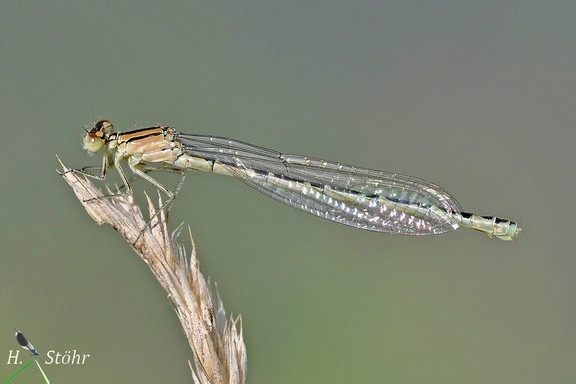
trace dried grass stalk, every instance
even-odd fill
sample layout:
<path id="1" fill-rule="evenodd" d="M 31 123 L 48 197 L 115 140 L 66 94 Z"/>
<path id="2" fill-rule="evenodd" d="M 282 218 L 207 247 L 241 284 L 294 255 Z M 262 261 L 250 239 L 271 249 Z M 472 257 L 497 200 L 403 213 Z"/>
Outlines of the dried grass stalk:
<path id="1" fill-rule="evenodd" d="M 148 206 L 152 224 L 147 226 L 141 211 L 131 195 L 123 195 L 108 197 L 87 178 L 74 172 L 64 166 L 60 160 L 63 170 L 61 174 L 74 191 L 76 195 L 88 213 L 99 225 L 108 224 L 121 234 L 148 266 L 171 299 L 194 354 L 194 364 L 190 363 L 194 383 L 245 383 L 247 359 L 242 334 L 242 325 L 241 318 L 227 320 L 222 301 L 218 294 L 211 291 L 210 286 L 201 273 L 191 233 L 192 251 L 188 260 L 183 245 L 176 243 L 181 227 L 172 232 L 169 231 L 165 212 L 158 212 L 148 197 Z"/>

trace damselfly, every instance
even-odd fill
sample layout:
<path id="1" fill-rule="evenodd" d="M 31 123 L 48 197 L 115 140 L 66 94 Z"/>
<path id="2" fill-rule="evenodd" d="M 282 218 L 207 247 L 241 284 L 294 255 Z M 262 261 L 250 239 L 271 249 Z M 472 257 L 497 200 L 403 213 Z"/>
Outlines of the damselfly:
<path id="1" fill-rule="evenodd" d="M 94 153 L 105 150 L 101 167 L 85 167 L 76 171 L 104 181 L 109 169 L 116 167 L 129 195 L 132 191 L 130 183 L 121 165 L 124 160 L 135 175 L 149 182 L 167 195 L 168 199 L 162 208 L 171 206 L 183 183 L 186 169 L 209 172 L 235 177 L 262 193 L 290 206 L 326 219 L 361 229 L 392 234 L 413 235 L 439 234 L 455 230 L 461 225 L 504 240 L 510 240 L 519 234 L 521 230 L 514 221 L 491 216 L 482 216 L 464 212 L 456 200 L 442 188 L 437 185 L 421 179 L 396 173 L 366 169 L 306 156 L 285 154 L 237 140 L 221 137 L 180 133 L 170 127 L 156 126 L 123 133 L 115 133 L 113 126 L 108 120 L 99 120 L 86 134 L 83 141 L 85 150 Z M 169 190 L 147 173 L 151 171 L 171 171 L 181 175 L 180 182 L 174 190 Z M 102 170 L 98 176 L 87 172 L 95 169 Z"/>
<path id="2" fill-rule="evenodd" d="M 15 332 L 15 336 L 17 341 L 21 347 L 28 350 L 33 353 L 33 356 L 40 356 L 40 354 L 26 338 L 18 329 L 14 328 Z"/>

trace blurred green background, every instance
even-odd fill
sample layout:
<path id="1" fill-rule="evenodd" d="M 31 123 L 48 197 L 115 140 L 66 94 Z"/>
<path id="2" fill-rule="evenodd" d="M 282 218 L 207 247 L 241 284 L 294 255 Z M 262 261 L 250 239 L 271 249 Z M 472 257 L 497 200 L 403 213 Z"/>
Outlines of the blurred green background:
<path id="1" fill-rule="evenodd" d="M 466 230 L 430 237 L 400 237 L 364 232 L 315 218 L 268 199 L 233 179 L 206 174 L 190 174 L 170 217 L 173 228 L 183 221 L 192 228 L 204 273 L 217 283 L 228 312 L 243 315 L 249 383 L 572 383 L 576 381 L 575 207 L 576 79 L 576 2 L 479 2 L 219 1 L 67 1 L 33 2 L 6 0 L 0 6 L 0 172 L 2 188 L 0 198 L 0 379 L 5 379 L 18 367 L 6 364 L 10 351 L 18 349 L 11 327 L 17 326 L 40 352 L 76 350 L 91 356 L 85 365 L 43 365 L 51 381 L 62 383 L 191 382 L 187 361 L 192 355 L 170 303 L 145 265 L 110 227 L 97 227 L 56 172 L 56 153 L 71 167 L 100 163 L 100 157 L 88 157 L 81 147 L 82 128 L 95 118 L 108 117 L 120 131 L 163 123 L 184 132 L 228 136 L 285 152 L 303 154 L 421 177 L 445 187 L 468 211 L 514 218 L 525 231 L 510 244 Z M 29 368 L 24 382 L 42 382 Z"/>

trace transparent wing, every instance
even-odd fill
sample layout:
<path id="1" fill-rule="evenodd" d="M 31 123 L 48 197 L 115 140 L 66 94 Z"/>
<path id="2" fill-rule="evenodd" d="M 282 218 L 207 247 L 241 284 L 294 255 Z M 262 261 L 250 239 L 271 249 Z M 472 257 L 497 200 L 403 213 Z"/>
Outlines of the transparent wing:
<path id="1" fill-rule="evenodd" d="M 393 173 L 362 168 L 299 155 L 287 155 L 258 146 L 227 138 L 200 135 L 176 134 L 175 139 L 181 143 L 184 150 L 188 155 L 213 161 L 215 173 L 220 167 L 255 189 L 287 205 L 323 218 L 362 229 L 394 234 L 415 235 L 437 234 L 455 230 L 461 223 L 460 216 L 461 208 L 455 199 L 439 186 L 421 179 Z"/>

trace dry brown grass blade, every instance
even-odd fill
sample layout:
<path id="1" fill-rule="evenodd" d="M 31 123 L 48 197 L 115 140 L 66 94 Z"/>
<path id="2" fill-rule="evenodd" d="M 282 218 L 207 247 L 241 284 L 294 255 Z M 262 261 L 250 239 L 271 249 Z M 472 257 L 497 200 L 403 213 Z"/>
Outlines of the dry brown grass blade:
<path id="1" fill-rule="evenodd" d="M 164 212 L 157 213 L 152 202 L 148 199 L 150 217 L 154 217 L 151 224 L 147 226 L 141 211 L 131 195 L 122 195 L 108 197 L 87 178 L 70 170 L 59 160 L 63 170 L 62 176 L 73 189 L 77 197 L 88 213 L 99 225 L 108 224 L 120 233 L 149 267 L 172 301 L 195 357 L 194 364 L 190 364 L 194 383 L 245 383 L 247 361 L 245 346 L 242 335 L 242 325 L 241 318 L 227 319 L 222 302 L 217 294 L 213 294 L 209 284 L 201 273 L 191 233 L 192 251 L 188 260 L 183 245 L 176 243 L 180 228 L 171 233 Z"/>

